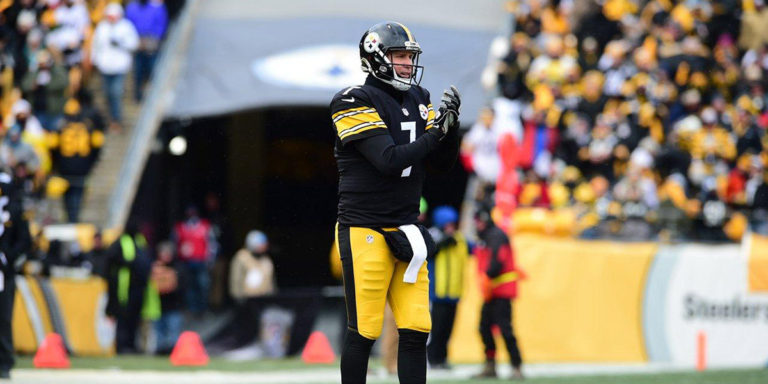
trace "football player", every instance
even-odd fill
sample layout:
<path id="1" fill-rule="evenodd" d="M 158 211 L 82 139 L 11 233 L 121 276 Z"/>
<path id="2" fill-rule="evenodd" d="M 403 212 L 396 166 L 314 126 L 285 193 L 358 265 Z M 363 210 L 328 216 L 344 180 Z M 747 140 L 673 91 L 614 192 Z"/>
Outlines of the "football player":
<path id="1" fill-rule="evenodd" d="M 0 381 L 10 378 L 10 371 L 15 362 L 14 355 L 12 325 L 15 291 L 15 276 L 31 246 L 31 238 L 29 232 L 29 225 L 23 214 L 22 199 L 21 192 L 12 180 L 12 176 L 4 171 L 0 170 Z"/>
<path id="2" fill-rule="evenodd" d="M 371 346 L 381 333 L 385 302 L 389 300 L 398 328 L 398 374 L 400 383 L 426 383 L 426 343 L 431 327 L 427 270 L 424 261 L 429 253 L 434 251 L 434 243 L 424 227 L 418 224 L 419 206 L 427 165 L 439 170 L 449 170 L 456 161 L 459 145 L 458 139 L 460 96 L 455 86 L 444 92 L 437 113 L 433 110 L 429 92 L 419 85 L 423 69 L 418 63 L 422 50 L 408 27 L 396 22 L 383 22 L 372 27 L 363 34 L 359 47 L 362 69 L 368 76 L 363 85 L 346 88 L 335 95 L 330 105 L 336 136 L 334 153 L 339 171 L 339 199 L 336 238 L 342 265 L 348 323 L 341 359 L 342 384 L 365 383 Z"/>

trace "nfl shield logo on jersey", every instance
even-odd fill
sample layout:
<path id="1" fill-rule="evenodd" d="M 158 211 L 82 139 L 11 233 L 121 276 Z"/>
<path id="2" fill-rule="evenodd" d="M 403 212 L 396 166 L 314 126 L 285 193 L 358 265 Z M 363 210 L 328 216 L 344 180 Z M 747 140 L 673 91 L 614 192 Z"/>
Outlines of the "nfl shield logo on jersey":
<path id="1" fill-rule="evenodd" d="M 372 242 L 373 244 L 374 239 L 375 238 L 371 235 L 367 235 L 366 238 L 367 243 L 371 244 Z"/>
<path id="2" fill-rule="evenodd" d="M 419 109 L 420 115 L 422 119 L 427 120 L 428 114 L 428 110 L 426 106 L 422 104 L 419 104 Z"/>

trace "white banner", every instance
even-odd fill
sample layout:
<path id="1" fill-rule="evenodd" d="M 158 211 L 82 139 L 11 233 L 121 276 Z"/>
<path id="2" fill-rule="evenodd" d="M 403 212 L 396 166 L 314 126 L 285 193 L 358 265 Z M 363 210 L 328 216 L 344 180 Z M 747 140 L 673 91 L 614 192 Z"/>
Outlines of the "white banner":
<path id="1" fill-rule="evenodd" d="M 672 362 L 693 366 L 696 362 L 698 332 L 706 334 L 706 357 L 709 366 L 745 366 L 764 365 L 768 360 L 768 295 L 749 293 L 747 287 L 747 257 L 739 245 L 688 245 L 674 248 L 676 252 L 660 252 L 657 257 L 676 257 L 668 277 L 664 315 L 664 336 Z M 645 302 L 657 300 L 650 296 Z"/>

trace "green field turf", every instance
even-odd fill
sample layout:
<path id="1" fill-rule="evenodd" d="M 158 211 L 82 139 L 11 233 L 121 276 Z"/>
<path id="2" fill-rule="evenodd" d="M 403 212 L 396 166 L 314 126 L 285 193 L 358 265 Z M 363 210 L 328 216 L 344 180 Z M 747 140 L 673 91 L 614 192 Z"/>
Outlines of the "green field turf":
<path id="1" fill-rule="evenodd" d="M 225 372 L 266 373 L 272 372 L 319 369 L 329 370 L 338 369 L 338 363 L 327 365 L 307 365 L 295 358 L 288 359 L 239 362 L 213 358 L 208 366 L 201 368 L 175 367 L 170 364 L 167 357 L 135 356 L 122 356 L 115 358 L 93 358 L 77 357 L 71 358 L 72 369 L 103 369 L 113 371 L 145 370 L 183 373 L 198 370 L 212 370 Z M 768 384 L 768 369 L 733 369 L 731 370 L 711 370 L 704 372 L 684 372 L 639 374 L 554 377 L 536 377 L 525 380 L 526 383 L 541 384 L 736 384 Z M 509 380 L 429 379 L 430 384 L 464 383 L 471 384 L 502 382 L 510 382 Z M 22 357 L 18 359 L 16 368 L 33 368 L 31 357 Z M 397 383 L 396 378 L 383 379 L 372 376 L 369 382 L 376 383 Z M 380 366 L 377 360 L 372 360 L 371 367 L 375 370 Z"/>
<path id="2" fill-rule="evenodd" d="M 247 361 L 233 361 L 212 357 L 207 367 L 176 367 L 171 364 L 168 357 L 161 357 L 138 355 L 123 355 L 115 358 L 87 357 L 70 357 L 71 369 L 109 369 L 132 370 L 175 371 L 212 370 L 230 372 L 280 371 L 287 370 L 300 369 L 310 367 L 297 358 Z M 19 357 L 15 368 L 33 368 L 32 357 Z M 314 367 L 331 367 L 334 365 L 316 365 Z"/>
<path id="3" fill-rule="evenodd" d="M 696 372 L 684 373 L 643 374 L 625 375 L 582 376 L 551 378 L 533 378 L 525 380 L 526 383 L 544 384 L 548 383 L 555 384 L 738 384 L 763 384 L 768 383 L 768 370 L 723 370 L 721 371 L 711 371 L 700 373 Z M 487 379 L 483 381 L 478 380 L 472 381 L 467 380 L 462 383 L 488 383 Z M 436 384 L 441 381 L 429 381 Z"/>

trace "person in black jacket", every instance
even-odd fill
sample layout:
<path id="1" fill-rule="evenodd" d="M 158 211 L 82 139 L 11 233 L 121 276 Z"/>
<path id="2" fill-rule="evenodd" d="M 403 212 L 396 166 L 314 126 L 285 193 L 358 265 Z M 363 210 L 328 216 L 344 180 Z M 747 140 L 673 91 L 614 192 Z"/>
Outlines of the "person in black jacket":
<path id="1" fill-rule="evenodd" d="M 161 300 L 161 316 L 154 324 L 157 340 L 156 353 L 161 354 L 169 354 L 175 345 L 181 330 L 183 318 L 181 313 L 184 303 L 184 288 L 181 263 L 175 256 L 175 250 L 172 242 L 166 241 L 157 245 L 157 255 L 152 267 L 151 278 L 155 283 Z"/>
<path id="2" fill-rule="evenodd" d="M 4 172 L 0 172 L 0 379 L 10 378 L 10 371 L 15 362 L 12 335 L 12 320 L 15 291 L 15 276 L 17 267 L 23 262 L 22 257 L 31 248 L 31 239 L 28 224 L 23 215 L 20 194 L 15 193 L 11 180 L 11 176 Z"/>

